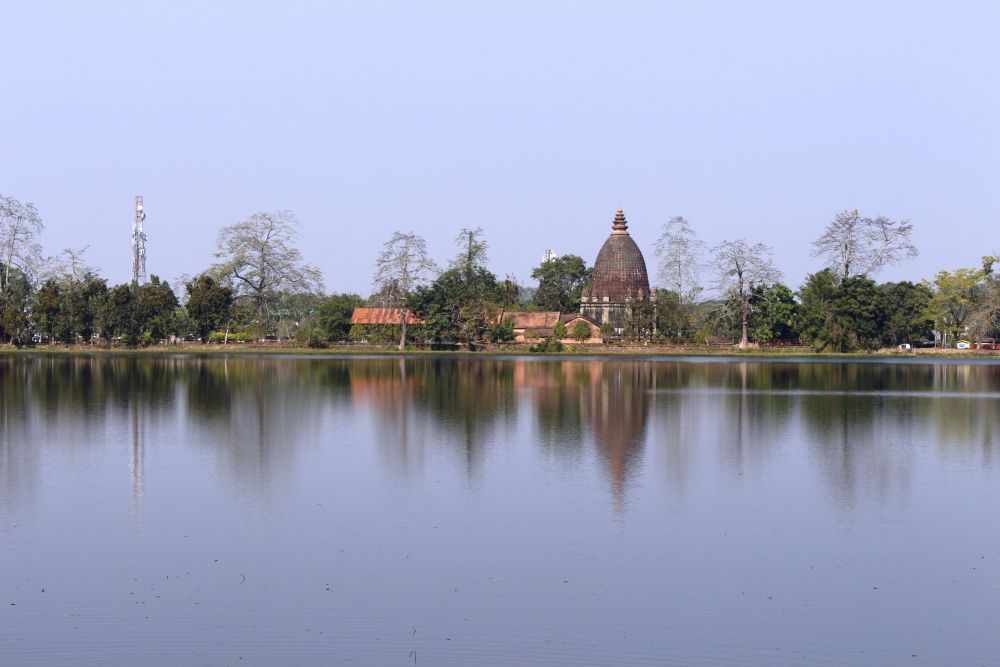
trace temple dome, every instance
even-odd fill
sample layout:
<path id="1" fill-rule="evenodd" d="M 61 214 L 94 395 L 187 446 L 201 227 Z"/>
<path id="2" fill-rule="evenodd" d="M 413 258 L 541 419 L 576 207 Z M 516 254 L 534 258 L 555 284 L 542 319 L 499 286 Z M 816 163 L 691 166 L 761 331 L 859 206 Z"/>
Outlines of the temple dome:
<path id="1" fill-rule="evenodd" d="M 600 249 L 593 267 L 590 286 L 584 292 L 583 296 L 603 302 L 606 296 L 607 301 L 613 303 L 623 303 L 629 298 L 646 297 L 650 292 L 648 276 L 644 259 L 640 250 L 628 232 L 628 224 L 620 207 L 614 218 L 611 234 Z"/>

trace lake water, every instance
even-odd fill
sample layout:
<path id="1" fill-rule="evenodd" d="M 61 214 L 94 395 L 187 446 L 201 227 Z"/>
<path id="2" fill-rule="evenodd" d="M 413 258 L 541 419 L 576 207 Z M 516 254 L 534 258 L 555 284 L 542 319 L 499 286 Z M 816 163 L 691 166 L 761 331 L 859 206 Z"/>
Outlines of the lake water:
<path id="1" fill-rule="evenodd" d="M 1000 665 L 1000 365 L 985 363 L 884 363 L 628 359 L 177 357 L 16 357 L 0 357 L 0 665 L 783 665 Z"/>

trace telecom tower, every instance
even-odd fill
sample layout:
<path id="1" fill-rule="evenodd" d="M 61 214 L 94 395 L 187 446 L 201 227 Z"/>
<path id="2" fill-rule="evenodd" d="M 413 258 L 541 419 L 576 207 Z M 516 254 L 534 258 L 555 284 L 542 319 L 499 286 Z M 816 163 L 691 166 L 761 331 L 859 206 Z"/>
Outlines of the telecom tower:
<path id="1" fill-rule="evenodd" d="M 132 272 L 132 281 L 140 285 L 146 283 L 146 250 L 145 243 L 147 238 L 143 230 L 143 222 L 146 216 L 143 205 L 143 199 L 141 195 L 136 195 L 135 216 L 132 228 L 132 249 L 133 253 Z"/>

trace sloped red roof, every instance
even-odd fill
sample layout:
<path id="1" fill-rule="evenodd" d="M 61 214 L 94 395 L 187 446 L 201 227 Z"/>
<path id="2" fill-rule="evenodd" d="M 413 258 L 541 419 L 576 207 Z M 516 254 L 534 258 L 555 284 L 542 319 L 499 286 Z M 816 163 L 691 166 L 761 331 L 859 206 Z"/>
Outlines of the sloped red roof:
<path id="1" fill-rule="evenodd" d="M 363 325 L 401 325 L 403 321 L 403 310 L 396 308 L 356 308 L 352 314 L 351 323 Z M 408 325 L 418 325 L 423 324 L 426 322 L 415 315 L 411 311 L 407 311 L 407 317 L 406 321 Z"/>
<path id="2" fill-rule="evenodd" d="M 547 328 L 551 329 L 560 320 L 560 313 L 556 311 L 528 312 L 525 311 L 515 311 L 511 312 L 506 312 L 501 315 L 503 320 L 512 319 L 513 329 L 540 329 Z"/>
<path id="3" fill-rule="evenodd" d="M 584 320 L 594 326 L 600 327 L 600 323 L 593 318 L 577 313 L 569 313 L 561 315 L 561 319 L 563 322 L 568 324 L 578 319 Z"/>

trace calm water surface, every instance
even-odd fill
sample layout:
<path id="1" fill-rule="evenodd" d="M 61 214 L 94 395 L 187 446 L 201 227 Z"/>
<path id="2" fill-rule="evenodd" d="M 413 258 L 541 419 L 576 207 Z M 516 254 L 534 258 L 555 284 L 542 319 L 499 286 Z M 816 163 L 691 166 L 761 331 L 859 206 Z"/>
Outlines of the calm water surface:
<path id="1" fill-rule="evenodd" d="M 981 363 L 797 363 L 764 361 L 436 358 L 123 358 L 0 357 L 0 665 L 777 665 L 1000 665 L 1000 365 Z"/>

